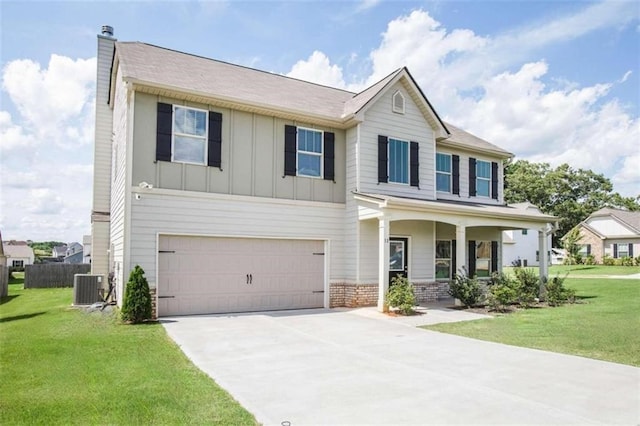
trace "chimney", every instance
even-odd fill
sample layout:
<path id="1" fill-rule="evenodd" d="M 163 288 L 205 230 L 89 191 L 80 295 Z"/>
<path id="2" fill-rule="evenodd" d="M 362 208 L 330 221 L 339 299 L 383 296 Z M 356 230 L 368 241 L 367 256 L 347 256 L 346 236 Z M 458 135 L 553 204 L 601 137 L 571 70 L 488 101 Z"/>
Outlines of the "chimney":
<path id="1" fill-rule="evenodd" d="M 114 33 L 114 28 L 108 25 L 103 25 L 102 28 L 102 35 L 108 37 L 113 37 Z"/>

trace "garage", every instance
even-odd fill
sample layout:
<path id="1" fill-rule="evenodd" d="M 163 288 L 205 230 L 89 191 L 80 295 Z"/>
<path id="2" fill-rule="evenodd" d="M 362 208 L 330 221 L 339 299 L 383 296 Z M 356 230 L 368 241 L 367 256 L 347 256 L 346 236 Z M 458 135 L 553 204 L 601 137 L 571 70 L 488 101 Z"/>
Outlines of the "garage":
<path id="1" fill-rule="evenodd" d="M 254 311 L 320 308 L 324 305 L 324 278 L 325 270 L 324 241 L 318 240 L 201 237 L 164 235 L 159 237 L 158 264 L 158 316 L 250 312 Z"/>

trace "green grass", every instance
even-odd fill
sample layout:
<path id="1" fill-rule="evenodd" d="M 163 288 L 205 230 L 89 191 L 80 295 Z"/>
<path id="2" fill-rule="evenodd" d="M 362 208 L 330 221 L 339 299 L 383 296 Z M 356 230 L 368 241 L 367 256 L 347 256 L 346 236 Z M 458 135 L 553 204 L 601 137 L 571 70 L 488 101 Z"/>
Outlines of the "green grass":
<path id="1" fill-rule="evenodd" d="M 232 425 L 255 424 L 255 419 L 212 380 L 192 364 L 169 338 L 160 324 L 122 325 L 113 314 L 89 313 L 71 308 L 72 289 L 23 289 L 18 277 L 10 287 L 9 297 L 3 299 L 0 308 L 0 424 L 48 424 L 159 424 L 225 424 Z"/>
<path id="2" fill-rule="evenodd" d="M 484 340 L 531 348 L 546 350 L 636 366 L 640 366 L 640 317 L 638 310 L 640 299 L 640 280 L 624 279 L 583 279 L 566 279 L 565 286 L 576 289 L 582 303 L 553 308 L 533 309 L 524 310 L 491 319 L 427 326 L 422 328 Z"/>
<path id="3" fill-rule="evenodd" d="M 594 265 L 552 265 L 549 269 L 549 276 L 555 276 L 556 274 L 563 275 L 569 273 L 569 276 L 595 276 L 618 275 L 628 275 L 640 273 L 640 266 L 616 266 Z M 503 271 L 510 274 L 513 269 L 512 267 L 504 267 Z M 528 267 L 537 271 L 539 267 Z"/>

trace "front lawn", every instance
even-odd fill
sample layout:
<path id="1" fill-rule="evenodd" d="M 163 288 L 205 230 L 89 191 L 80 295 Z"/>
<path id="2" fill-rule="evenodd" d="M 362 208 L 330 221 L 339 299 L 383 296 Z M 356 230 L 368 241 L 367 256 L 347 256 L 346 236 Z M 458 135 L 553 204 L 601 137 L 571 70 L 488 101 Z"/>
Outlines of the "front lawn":
<path id="1" fill-rule="evenodd" d="M 212 380 L 192 364 L 169 338 L 161 325 L 157 323 L 133 326 L 120 324 L 112 314 L 90 313 L 71 308 L 72 289 L 23 289 L 21 284 L 10 284 L 9 297 L 3 299 L 0 308 L 0 424 L 225 424 L 232 425 L 255 424 L 255 419 Z"/>
<path id="2" fill-rule="evenodd" d="M 549 269 L 549 275 L 554 276 L 557 274 L 562 276 L 568 273 L 570 277 L 582 275 L 587 276 L 627 275 L 636 274 L 640 273 L 640 266 L 616 266 L 594 265 L 552 265 Z M 515 268 L 511 267 L 504 267 L 502 272 L 509 273 Z M 539 267 L 527 267 L 537 271 Z"/>
<path id="3" fill-rule="evenodd" d="M 606 279 L 582 278 L 565 280 L 565 286 L 576 289 L 581 303 L 554 308 L 528 309 L 490 319 L 457 323 L 441 324 L 422 327 L 427 329 L 495 342 L 581 356 L 636 366 L 640 366 L 640 316 L 637 309 L 640 304 L 640 280 L 628 279 Z"/>

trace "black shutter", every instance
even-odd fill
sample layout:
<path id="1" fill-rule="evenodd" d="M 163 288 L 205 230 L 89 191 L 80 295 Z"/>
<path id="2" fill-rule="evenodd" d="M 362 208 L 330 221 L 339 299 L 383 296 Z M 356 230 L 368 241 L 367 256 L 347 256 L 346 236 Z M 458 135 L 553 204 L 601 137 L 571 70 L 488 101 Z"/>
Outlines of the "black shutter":
<path id="1" fill-rule="evenodd" d="M 591 245 L 589 244 L 587 244 L 586 247 L 587 256 L 589 256 L 591 253 Z"/>
<path id="2" fill-rule="evenodd" d="M 410 186 L 419 187 L 419 146 L 418 142 L 413 142 L 413 140 L 410 144 Z"/>
<path id="3" fill-rule="evenodd" d="M 460 168 L 460 157 L 457 155 L 452 155 L 452 194 L 459 194 L 460 192 L 459 184 L 460 176 L 459 172 Z"/>
<path id="4" fill-rule="evenodd" d="M 469 277 L 473 277 L 476 273 L 476 241 L 474 240 L 469 240 L 468 243 L 468 249 L 469 253 L 468 254 L 469 266 L 468 275 Z"/>
<path id="5" fill-rule="evenodd" d="M 451 269 L 452 273 L 451 278 L 454 278 L 457 272 L 457 255 L 456 251 L 457 247 L 457 241 L 452 239 L 451 244 Z"/>
<path id="6" fill-rule="evenodd" d="M 209 123 L 208 146 L 208 166 L 215 167 L 221 168 L 221 158 L 222 136 L 222 114 L 217 112 L 209 111 Z"/>
<path id="7" fill-rule="evenodd" d="M 633 243 L 629 243 L 628 246 L 628 252 L 629 257 L 633 258 L 634 257 L 633 248 Z"/>
<path id="8" fill-rule="evenodd" d="M 387 183 L 388 181 L 388 137 L 379 134 L 378 139 L 378 182 Z"/>
<path id="9" fill-rule="evenodd" d="M 157 106 L 157 128 L 156 151 L 156 161 L 171 161 L 172 119 L 172 104 L 158 103 Z"/>
<path id="10" fill-rule="evenodd" d="M 296 145 L 297 139 L 297 130 L 296 126 L 285 125 L 285 153 L 284 176 L 296 176 L 296 161 L 297 149 Z"/>
<path id="11" fill-rule="evenodd" d="M 498 198 L 498 163 L 496 162 L 492 162 L 491 189 L 491 194 L 492 198 L 497 200 Z"/>
<path id="12" fill-rule="evenodd" d="M 334 133 L 328 132 L 324 132 L 324 179 L 333 181 L 335 177 L 334 169 L 335 147 L 335 137 Z"/>
<path id="13" fill-rule="evenodd" d="M 469 196 L 471 197 L 475 197 L 476 195 L 476 159 L 474 158 L 469 158 Z"/>
<path id="14" fill-rule="evenodd" d="M 497 272 L 498 270 L 498 241 L 491 241 L 491 272 Z"/>
<path id="15" fill-rule="evenodd" d="M 616 258 L 618 257 L 618 249 L 617 244 L 613 244 L 613 250 L 614 254 L 613 257 Z"/>

